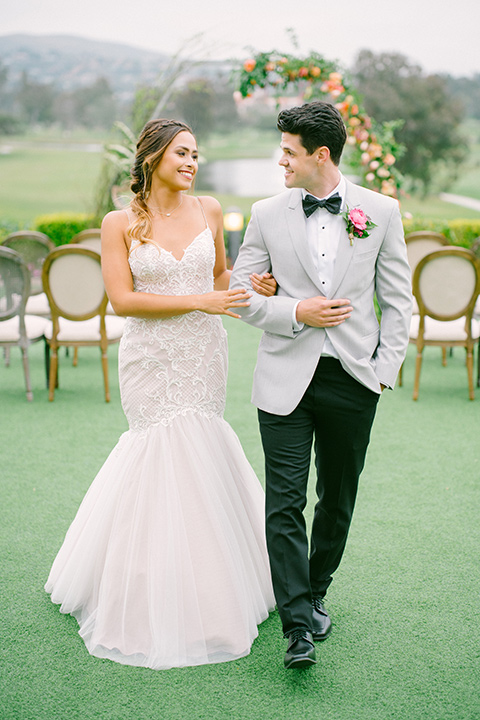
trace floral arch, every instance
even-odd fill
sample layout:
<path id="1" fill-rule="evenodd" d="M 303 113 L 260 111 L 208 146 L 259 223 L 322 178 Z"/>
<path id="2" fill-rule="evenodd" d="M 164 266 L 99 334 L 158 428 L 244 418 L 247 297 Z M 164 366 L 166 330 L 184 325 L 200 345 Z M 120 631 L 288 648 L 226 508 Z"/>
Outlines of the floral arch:
<path id="1" fill-rule="evenodd" d="M 273 94 L 279 106 L 286 94 L 291 100 L 295 91 L 295 100 L 300 103 L 316 99 L 332 101 L 341 113 L 347 128 L 347 142 L 350 149 L 349 164 L 357 170 L 362 178 L 362 184 L 386 195 L 396 196 L 399 189 L 401 177 L 394 165 L 403 148 L 395 141 L 394 134 L 396 123 L 385 123 L 381 126 L 368 116 L 362 107 L 356 91 L 349 87 L 345 75 L 340 72 L 335 64 L 316 53 L 311 53 L 308 57 L 301 58 L 273 51 L 268 53 L 259 53 L 244 61 L 239 78 L 239 92 L 243 98 L 252 97 L 261 89 Z"/>

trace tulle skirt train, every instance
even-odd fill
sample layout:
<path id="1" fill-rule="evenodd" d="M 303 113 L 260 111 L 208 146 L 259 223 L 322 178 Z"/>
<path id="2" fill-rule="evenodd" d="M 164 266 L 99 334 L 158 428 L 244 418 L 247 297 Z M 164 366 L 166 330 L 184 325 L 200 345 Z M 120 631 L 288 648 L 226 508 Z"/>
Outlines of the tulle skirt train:
<path id="1" fill-rule="evenodd" d="M 156 669 L 221 662 L 245 656 L 274 603 L 264 537 L 264 493 L 245 456 L 237 436 L 225 420 L 186 413 L 166 426 L 158 424 L 141 433 L 130 430 L 123 434 L 87 492 L 54 563 L 45 587 L 53 602 L 61 605 L 61 611 L 76 616 L 80 633 L 90 654 L 127 664 L 145 666 Z"/>

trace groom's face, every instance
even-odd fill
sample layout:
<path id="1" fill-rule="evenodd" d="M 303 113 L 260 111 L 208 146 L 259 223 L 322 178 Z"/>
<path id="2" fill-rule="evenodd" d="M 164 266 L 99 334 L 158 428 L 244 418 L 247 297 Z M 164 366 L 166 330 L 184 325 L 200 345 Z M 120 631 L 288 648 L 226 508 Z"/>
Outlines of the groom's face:
<path id="1" fill-rule="evenodd" d="M 300 136 L 283 132 L 280 146 L 282 151 L 282 155 L 279 161 L 279 165 L 285 169 L 284 181 L 287 188 L 308 188 L 315 184 L 315 180 L 318 176 L 319 163 L 316 151 L 310 156 L 301 142 Z"/>

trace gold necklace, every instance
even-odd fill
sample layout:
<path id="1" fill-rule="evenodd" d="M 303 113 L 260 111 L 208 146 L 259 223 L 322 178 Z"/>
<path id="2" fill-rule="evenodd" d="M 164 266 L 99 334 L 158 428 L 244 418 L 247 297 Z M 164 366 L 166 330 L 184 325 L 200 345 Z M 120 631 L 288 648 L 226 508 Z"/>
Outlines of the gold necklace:
<path id="1" fill-rule="evenodd" d="M 169 212 L 163 212 L 159 210 L 159 208 L 152 206 L 148 206 L 148 209 L 152 211 L 156 211 L 159 215 L 164 215 L 162 216 L 170 217 L 181 205 L 183 201 L 183 196 L 182 194 L 180 202 L 174 209 Z"/>

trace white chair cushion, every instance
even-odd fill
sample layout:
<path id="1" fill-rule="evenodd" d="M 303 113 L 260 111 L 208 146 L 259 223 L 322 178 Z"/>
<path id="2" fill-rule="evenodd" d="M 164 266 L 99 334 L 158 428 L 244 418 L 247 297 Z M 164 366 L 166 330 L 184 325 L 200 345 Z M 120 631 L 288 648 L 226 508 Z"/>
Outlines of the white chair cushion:
<path id="1" fill-rule="evenodd" d="M 26 306 L 26 314 L 37 315 L 48 317 L 50 316 L 50 308 L 47 297 L 45 293 L 41 293 L 39 294 L 30 296 L 27 301 Z"/>
<path id="2" fill-rule="evenodd" d="M 106 312 L 107 315 L 111 315 L 116 316 L 116 314 L 110 302 L 110 300 L 107 305 Z"/>
<path id="3" fill-rule="evenodd" d="M 46 326 L 48 322 L 45 318 L 33 315 L 25 315 L 25 323 L 27 338 L 32 341 L 40 339 L 44 334 Z M 10 342 L 14 343 L 19 341 L 20 337 L 19 330 L 19 317 L 17 316 L 6 321 L 0 322 L 0 342 Z"/>
<path id="4" fill-rule="evenodd" d="M 477 299 L 474 309 L 474 315 L 476 318 L 480 318 L 480 295 Z"/>
<path id="5" fill-rule="evenodd" d="M 57 340 L 64 343 L 87 342 L 100 342 L 100 328 L 99 317 L 97 317 L 82 321 L 71 321 L 64 318 L 59 318 L 59 332 L 57 336 Z M 119 340 L 123 333 L 125 319 L 117 316 L 109 316 L 105 318 L 107 336 L 110 341 Z M 52 322 L 48 321 L 45 331 L 45 336 L 50 340 L 52 336 Z"/>
<path id="6" fill-rule="evenodd" d="M 467 337 L 465 330 L 465 319 L 464 317 L 451 321 L 438 321 L 426 316 L 425 321 L 425 326 L 424 339 L 427 341 L 441 342 L 456 341 L 465 341 Z M 420 317 L 419 315 L 414 315 L 411 320 L 410 329 L 410 339 L 415 340 L 418 336 Z M 477 320 L 472 320 L 472 339 L 478 339 L 480 335 L 480 324 Z"/>

